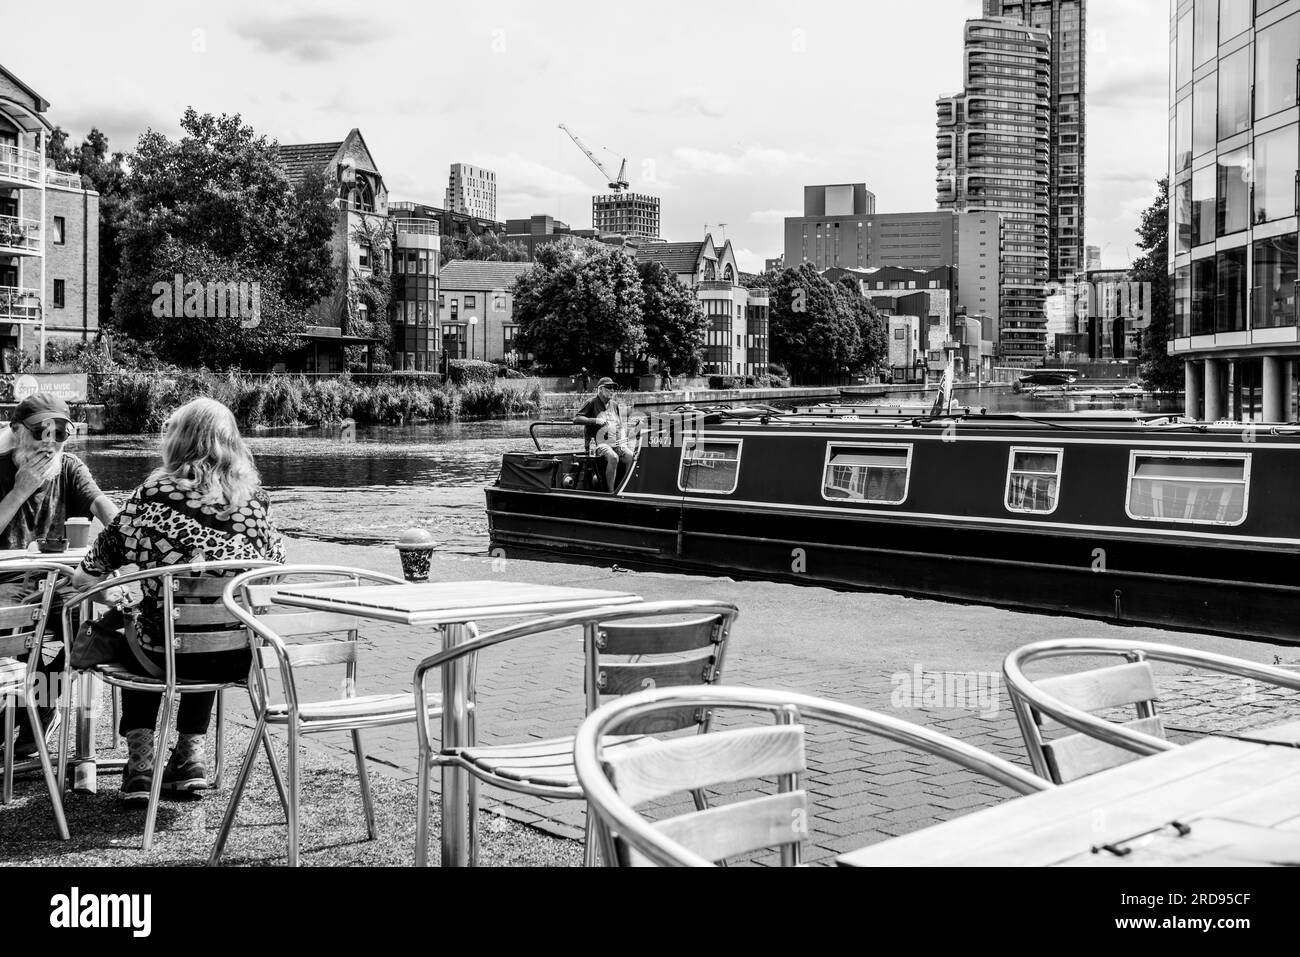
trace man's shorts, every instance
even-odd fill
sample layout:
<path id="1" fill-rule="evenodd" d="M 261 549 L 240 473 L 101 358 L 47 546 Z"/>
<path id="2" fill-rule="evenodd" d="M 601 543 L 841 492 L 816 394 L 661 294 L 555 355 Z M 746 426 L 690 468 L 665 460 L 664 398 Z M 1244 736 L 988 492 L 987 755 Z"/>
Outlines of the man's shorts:
<path id="1" fill-rule="evenodd" d="M 611 446 L 610 444 L 596 444 L 595 451 L 596 455 L 600 456 L 604 456 L 612 450 L 616 452 L 620 457 L 627 456 L 632 456 L 632 451 L 626 444 L 621 443 Z"/>

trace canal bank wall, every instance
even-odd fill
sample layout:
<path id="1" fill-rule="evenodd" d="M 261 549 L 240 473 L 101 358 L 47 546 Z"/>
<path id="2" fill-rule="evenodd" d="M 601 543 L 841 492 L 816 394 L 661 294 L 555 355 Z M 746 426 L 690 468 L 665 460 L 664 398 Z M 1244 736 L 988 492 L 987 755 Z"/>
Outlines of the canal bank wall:
<path id="1" fill-rule="evenodd" d="M 638 409 L 672 408 L 681 405 L 699 406 L 741 402 L 767 402 L 779 400 L 806 400 L 811 403 L 840 398 L 840 388 L 831 387 L 676 390 L 648 392 L 622 392 L 619 396 Z M 593 393 L 543 393 L 542 413 L 549 417 L 571 416 L 588 401 Z"/>

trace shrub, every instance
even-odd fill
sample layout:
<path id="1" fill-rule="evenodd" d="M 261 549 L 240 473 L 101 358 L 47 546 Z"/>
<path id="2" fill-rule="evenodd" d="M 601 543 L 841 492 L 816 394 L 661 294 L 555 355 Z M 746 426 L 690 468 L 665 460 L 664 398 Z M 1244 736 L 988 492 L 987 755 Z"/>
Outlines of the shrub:
<path id="1" fill-rule="evenodd" d="M 787 370 L 783 365 L 776 363 L 770 363 L 767 370 L 768 374 L 785 380 L 789 380 L 789 374 Z"/>
<path id="2" fill-rule="evenodd" d="M 711 389 L 723 390 L 736 388 L 736 378 L 732 376 L 718 375 L 710 375 L 708 378 L 708 387 Z"/>
<path id="3" fill-rule="evenodd" d="M 493 382 L 497 376 L 497 368 L 493 363 L 477 360 L 458 359 L 448 361 L 448 376 L 452 384 L 461 387 L 476 383 L 489 384 Z"/>

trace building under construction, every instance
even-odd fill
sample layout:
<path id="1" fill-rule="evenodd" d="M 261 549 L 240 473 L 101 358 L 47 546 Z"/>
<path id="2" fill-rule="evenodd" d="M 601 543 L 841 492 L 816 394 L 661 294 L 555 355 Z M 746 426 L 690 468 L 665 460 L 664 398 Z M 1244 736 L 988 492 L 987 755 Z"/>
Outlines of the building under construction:
<path id="1" fill-rule="evenodd" d="M 660 201 L 658 197 L 645 194 L 625 192 L 614 192 L 592 197 L 592 227 L 601 237 L 617 235 L 635 238 L 656 240 L 660 238 Z"/>

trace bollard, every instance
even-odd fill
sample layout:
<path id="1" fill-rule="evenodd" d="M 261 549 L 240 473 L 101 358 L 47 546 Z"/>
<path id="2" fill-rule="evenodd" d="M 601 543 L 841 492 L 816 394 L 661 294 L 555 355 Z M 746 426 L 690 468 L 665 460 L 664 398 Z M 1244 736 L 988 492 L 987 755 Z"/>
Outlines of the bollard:
<path id="1" fill-rule="evenodd" d="M 395 546 L 399 553 L 404 578 L 410 582 L 428 582 L 431 564 L 431 558 L 435 545 L 434 537 L 424 528 L 412 528 L 403 532 Z"/>

